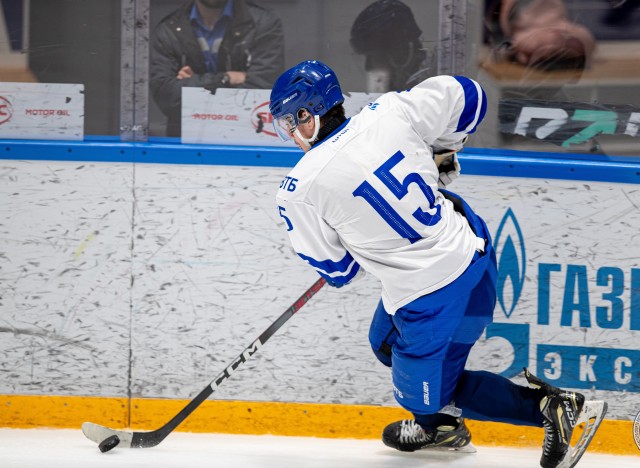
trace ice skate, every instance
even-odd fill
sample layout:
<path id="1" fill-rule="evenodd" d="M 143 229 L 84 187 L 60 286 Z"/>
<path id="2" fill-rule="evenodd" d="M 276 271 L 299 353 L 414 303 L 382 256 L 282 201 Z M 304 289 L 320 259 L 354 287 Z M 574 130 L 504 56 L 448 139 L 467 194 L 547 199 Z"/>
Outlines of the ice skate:
<path id="1" fill-rule="evenodd" d="M 416 450 L 425 449 L 434 450 L 434 449 L 465 452 L 475 452 L 475 448 L 470 443 L 471 435 L 462 419 L 458 419 L 458 426 L 441 426 L 434 430 L 425 430 L 414 420 L 403 420 L 395 422 L 389 425 L 384 429 L 382 437 L 383 443 L 388 446 L 404 452 L 412 452 Z"/>
<path id="2" fill-rule="evenodd" d="M 536 388 L 540 388 L 545 394 L 540 403 L 540 407 L 543 417 L 545 436 L 543 444 L 543 452 L 540 463 L 543 468 L 571 468 L 577 463 L 589 444 L 606 413 L 607 403 L 600 401 L 591 401 L 585 402 L 584 396 L 580 393 L 562 390 L 547 383 L 536 377 L 525 368 L 525 376 L 530 385 Z M 572 447 L 571 440 L 574 430 L 581 423 L 586 423 L 582 433 Z"/>

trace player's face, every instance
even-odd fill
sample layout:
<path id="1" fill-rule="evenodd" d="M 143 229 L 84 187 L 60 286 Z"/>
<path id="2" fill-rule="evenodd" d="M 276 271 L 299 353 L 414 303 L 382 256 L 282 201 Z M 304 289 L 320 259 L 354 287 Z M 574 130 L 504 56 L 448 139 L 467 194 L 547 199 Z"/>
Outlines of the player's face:
<path id="1" fill-rule="evenodd" d="M 311 114 L 305 109 L 300 109 L 295 117 L 291 114 L 287 114 L 274 120 L 274 128 L 283 141 L 293 140 L 296 145 L 304 151 L 308 151 L 310 147 L 304 140 L 312 137 L 315 129 L 315 120 Z"/>
<path id="2" fill-rule="evenodd" d="M 315 127 L 315 120 L 311 114 L 303 108 L 298 113 L 297 120 L 298 118 L 298 124 L 295 131 L 291 135 L 296 145 L 306 153 L 306 152 L 310 150 L 310 145 L 300 138 L 301 137 L 308 140 L 314 135 Z"/>
<path id="3" fill-rule="evenodd" d="M 287 141 L 291 139 L 293 134 L 297 127 L 295 118 L 293 114 L 287 114 L 277 118 L 275 118 L 273 122 L 275 131 L 281 139 L 283 141 Z"/>
<path id="4" fill-rule="evenodd" d="M 292 134 L 292 138 L 295 143 L 302 151 L 306 153 L 307 152 L 311 149 L 310 145 L 301 139 L 299 138 L 297 133 Z"/>

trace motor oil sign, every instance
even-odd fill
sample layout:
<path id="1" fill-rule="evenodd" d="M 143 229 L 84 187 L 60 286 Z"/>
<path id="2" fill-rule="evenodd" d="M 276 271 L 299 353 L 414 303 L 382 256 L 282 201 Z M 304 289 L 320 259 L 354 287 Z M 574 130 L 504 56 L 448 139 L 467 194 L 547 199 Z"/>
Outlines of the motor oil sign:
<path id="1" fill-rule="evenodd" d="M 21 83 L 14 83 L 2 82 L 0 86 L 0 138 L 15 139 L 83 140 L 84 135 L 84 86 L 79 84 Z"/>
<path id="2" fill-rule="evenodd" d="M 213 93 L 203 88 L 182 88 L 182 129 L 181 142 L 189 144 L 213 144 L 267 146 L 292 146 L 291 142 L 282 142 L 273 127 L 273 118 L 269 110 L 270 90 L 258 90 L 222 88 Z M 345 97 L 344 107 L 347 115 L 354 115 L 379 96 L 379 94 L 351 93 Z"/>

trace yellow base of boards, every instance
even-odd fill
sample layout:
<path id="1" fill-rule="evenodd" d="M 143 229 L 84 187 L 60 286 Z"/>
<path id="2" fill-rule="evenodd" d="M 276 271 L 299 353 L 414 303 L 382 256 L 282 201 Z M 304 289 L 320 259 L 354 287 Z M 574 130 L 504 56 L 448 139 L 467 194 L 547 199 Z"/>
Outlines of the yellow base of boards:
<path id="1" fill-rule="evenodd" d="M 286 436 L 306 436 L 327 438 L 379 439 L 383 429 L 390 422 L 411 417 L 409 413 L 397 407 L 321 404 L 233 401 L 205 401 L 177 430 L 185 432 L 201 432 L 262 435 L 267 434 Z M 116 429 L 152 430 L 162 426 L 187 404 L 187 400 L 144 399 L 62 396 L 26 396 L 0 395 L 0 427 L 19 428 L 79 428 L 83 422 L 89 421 Z M 540 447 L 543 439 L 543 429 L 467 420 L 467 424 L 472 434 L 474 444 L 480 446 Z M 613 454 L 638 455 L 640 464 L 640 450 L 636 447 L 633 437 L 633 422 L 627 421 L 604 420 L 588 451 Z"/>

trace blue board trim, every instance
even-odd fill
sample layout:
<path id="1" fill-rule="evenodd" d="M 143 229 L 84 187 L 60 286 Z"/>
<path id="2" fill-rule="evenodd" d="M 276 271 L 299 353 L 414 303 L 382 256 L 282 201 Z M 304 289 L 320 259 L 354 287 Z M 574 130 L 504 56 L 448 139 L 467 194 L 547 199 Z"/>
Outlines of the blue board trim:
<path id="1" fill-rule="evenodd" d="M 87 140 L 80 142 L 0 140 L 0 159 L 27 160 L 42 160 L 126 163 L 175 164 L 258 166 L 283 167 L 293 167 L 302 156 L 302 152 L 296 148 L 211 145 L 186 145 L 160 142 L 134 143 L 104 140 Z"/>
<path id="2" fill-rule="evenodd" d="M 177 139 L 153 139 L 146 143 L 121 142 L 114 138 L 88 138 L 84 141 L 0 140 L 0 159 L 37 161 L 41 160 L 91 162 L 169 164 L 223 165 L 275 167 L 293 167 L 304 154 L 297 148 L 211 145 L 181 145 Z M 503 177 L 518 177 L 627 183 L 640 184 L 640 157 L 534 152 L 493 149 L 467 148 L 459 155 L 464 174 Z"/>

